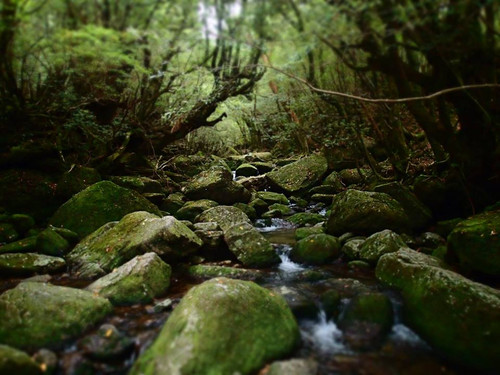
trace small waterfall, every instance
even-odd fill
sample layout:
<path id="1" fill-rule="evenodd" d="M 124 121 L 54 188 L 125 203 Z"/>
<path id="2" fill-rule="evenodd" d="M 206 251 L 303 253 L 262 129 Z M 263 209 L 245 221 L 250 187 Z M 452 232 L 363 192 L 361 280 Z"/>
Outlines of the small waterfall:
<path id="1" fill-rule="evenodd" d="M 289 255 L 292 248 L 290 245 L 282 245 L 277 248 L 277 252 L 281 260 L 279 267 L 278 267 L 280 271 L 287 273 L 292 273 L 301 271 L 306 268 L 301 265 L 294 262 L 290 259 Z"/>
<path id="2" fill-rule="evenodd" d="M 428 344 L 420 338 L 417 334 L 404 324 L 399 323 L 394 325 L 390 334 L 390 338 L 392 341 L 409 345 L 413 347 L 419 347 L 428 348 Z"/>
<path id="3" fill-rule="evenodd" d="M 345 346 L 342 342 L 342 333 L 333 320 L 328 320 L 325 311 L 321 309 L 316 320 L 312 321 L 305 321 L 302 326 L 301 332 L 304 339 L 312 343 L 315 348 L 324 354 L 344 353 L 348 352 Z"/>
<path id="4" fill-rule="evenodd" d="M 236 171 L 235 170 L 230 172 L 232 172 L 232 178 L 234 182 L 236 179 Z"/>

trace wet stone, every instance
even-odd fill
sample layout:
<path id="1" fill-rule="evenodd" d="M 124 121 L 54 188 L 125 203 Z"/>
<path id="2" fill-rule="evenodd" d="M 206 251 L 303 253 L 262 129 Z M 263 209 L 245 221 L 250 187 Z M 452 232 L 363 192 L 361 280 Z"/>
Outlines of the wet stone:
<path id="1" fill-rule="evenodd" d="M 89 358 L 102 361 L 116 360 L 130 355 L 136 345 L 133 339 L 126 336 L 114 326 L 110 324 L 105 324 L 98 328 L 97 333 L 88 336 L 79 341 L 78 346 L 84 353 Z"/>

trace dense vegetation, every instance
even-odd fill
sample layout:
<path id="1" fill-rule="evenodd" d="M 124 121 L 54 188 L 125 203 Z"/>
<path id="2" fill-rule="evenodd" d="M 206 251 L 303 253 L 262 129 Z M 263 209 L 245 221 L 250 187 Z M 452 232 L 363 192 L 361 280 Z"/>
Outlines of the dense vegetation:
<path id="1" fill-rule="evenodd" d="M 232 140 L 239 146 L 254 148 L 280 148 L 282 152 L 306 152 L 314 149 L 343 146 L 360 149 L 359 159 L 367 159 L 362 135 L 371 136 L 384 150 L 399 177 L 404 177 L 414 152 L 411 146 L 416 142 L 421 150 L 430 144 L 432 160 L 453 167 L 462 179 L 484 190 L 498 182 L 499 101 L 498 96 L 499 42 L 498 2 L 492 1 L 404 1 L 394 0 L 360 1 L 225 1 L 81 1 L 5 0 L 0 5 L 0 75 L 1 113 L 3 131 L 2 148 L 6 150 L 25 141 L 36 140 L 55 150 L 64 161 L 97 165 L 115 152 L 138 151 L 145 155 L 160 155 L 162 149 L 201 127 L 214 126 L 225 119 L 227 126 L 239 127 L 245 139 Z M 373 103 L 350 99 L 312 90 L 294 77 L 305 79 L 313 87 L 371 98 L 407 98 L 432 94 L 445 89 L 468 85 L 489 84 L 493 86 L 458 90 L 429 100 Z M 202 132 L 209 141 L 195 146 L 221 151 L 221 139 L 217 134 Z"/>

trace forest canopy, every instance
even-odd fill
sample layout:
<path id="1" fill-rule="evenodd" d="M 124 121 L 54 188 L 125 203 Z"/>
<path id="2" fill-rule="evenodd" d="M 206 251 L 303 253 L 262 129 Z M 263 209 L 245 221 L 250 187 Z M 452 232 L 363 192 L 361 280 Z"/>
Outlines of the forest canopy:
<path id="1" fill-rule="evenodd" d="M 118 152 L 130 151 L 156 156 L 164 149 L 199 129 L 227 122 L 239 129 L 243 139 L 237 146 L 278 150 L 283 153 L 338 149 L 354 145 L 364 161 L 373 159 L 366 147 L 368 137 L 382 147 L 398 177 L 405 177 L 415 153 L 411 144 L 419 141 L 436 165 L 455 166 L 466 181 L 482 186 L 498 184 L 500 108 L 498 78 L 500 67 L 500 34 L 499 5 L 497 1 L 398 0 L 346 1 L 322 0 L 154 0 L 142 1 L 94 0 L 3 0 L 0 4 L 0 112 L 3 134 L 1 147 L 6 151 L 19 144 L 36 140 L 53 149 L 66 161 L 98 166 Z M 431 99 L 396 103 L 372 103 L 336 96 L 331 91 L 367 98 L 401 98 L 424 97 L 451 88 L 467 87 Z M 210 150 L 222 147 L 218 138 Z"/>

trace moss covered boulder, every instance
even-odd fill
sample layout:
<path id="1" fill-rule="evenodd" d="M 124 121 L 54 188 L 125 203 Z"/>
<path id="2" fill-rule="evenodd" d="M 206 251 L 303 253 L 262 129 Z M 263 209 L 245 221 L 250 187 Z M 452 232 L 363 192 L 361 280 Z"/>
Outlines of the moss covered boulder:
<path id="1" fill-rule="evenodd" d="M 239 166 L 235 169 L 236 176 L 250 177 L 259 175 L 259 171 L 257 167 L 253 165 L 246 163 L 244 163 Z"/>
<path id="2" fill-rule="evenodd" d="M 402 249 L 397 252 L 383 255 L 377 264 L 376 275 L 380 281 L 401 291 L 404 302 L 404 315 L 406 323 L 432 346 L 444 356 L 458 364 L 465 365 L 477 371 L 489 371 L 493 373 L 498 370 L 498 358 L 500 358 L 500 346 L 495 343 L 500 342 L 500 291 L 471 281 L 456 273 L 442 268 L 443 263 L 436 258 L 408 249 Z"/>
<path id="3" fill-rule="evenodd" d="M 238 202 L 246 203 L 250 201 L 251 193 L 240 184 L 232 180 L 232 174 L 228 169 L 219 166 L 215 166 L 206 171 L 202 172 L 194 177 L 183 189 L 183 193 L 191 200 L 209 199 L 217 202 L 221 204 L 229 205 Z"/>
<path id="4" fill-rule="evenodd" d="M 37 236 L 31 236 L 20 240 L 13 242 L 0 246 L 0 254 L 9 253 L 20 253 L 35 252 Z"/>
<path id="5" fill-rule="evenodd" d="M 34 360 L 26 353 L 17 349 L 4 345 L 0 345 L 0 374 L 11 375 L 40 375 L 44 373 L 38 363 Z"/>
<path id="6" fill-rule="evenodd" d="M 81 238 L 93 232 L 106 223 L 119 220 L 127 214 L 136 211 L 145 211 L 160 215 L 162 215 L 158 208 L 136 192 L 119 186 L 109 181 L 102 181 L 87 188 L 74 196 L 59 208 L 50 220 L 50 224 L 57 227 L 63 227 L 78 233 Z"/>
<path id="7" fill-rule="evenodd" d="M 179 220 L 188 220 L 194 222 L 195 218 L 200 214 L 205 211 L 211 208 L 215 207 L 219 205 L 218 203 L 212 200 L 206 199 L 201 199 L 203 200 L 191 201 L 187 202 L 179 209 L 175 215 Z"/>
<path id="8" fill-rule="evenodd" d="M 36 240 L 36 245 L 37 251 L 43 254 L 54 256 L 61 256 L 67 253 L 70 248 L 70 243 L 63 237 L 52 228 L 48 228 L 38 234 Z"/>
<path id="9" fill-rule="evenodd" d="M 292 260 L 302 263 L 315 264 L 323 264 L 336 258 L 340 255 L 340 242 L 338 238 L 325 234 L 314 234 L 298 241 L 292 250 L 290 256 Z"/>
<path id="10" fill-rule="evenodd" d="M 476 215 L 471 217 L 459 223 L 452 231 L 448 237 L 448 249 L 458 257 L 461 267 L 467 270 L 471 270 L 482 273 L 486 275 L 500 276 L 500 210 L 496 210 Z"/>
<path id="11" fill-rule="evenodd" d="M 178 374 L 189 375 L 251 374 L 256 372 L 268 362 L 289 355 L 299 341 L 299 329 L 294 317 L 283 298 L 251 282 L 221 278 L 215 278 L 191 289 L 182 300 L 167 321 L 155 342 L 139 358 L 131 370 L 130 375 Z"/>
<path id="12" fill-rule="evenodd" d="M 41 283 L 23 282 L 16 287 L 3 293 L 0 298 L 0 341 L 4 344 L 22 349 L 32 349 L 44 347 L 53 347 L 58 346 L 67 340 L 76 337 L 101 320 L 112 310 L 112 306 L 107 299 L 95 296 L 90 292 L 71 288 Z"/>
<path id="13" fill-rule="evenodd" d="M 168 260 L 176 261 L 197 251 L 202 246 L 202 241 L 185 225 L 170 215 L 160 218 L 148 212 L 138 211 L 127 215 L 117 223 L 109 223 L 103 226 L 93 233 L 85 238 L 67 255 L 67 259 L 73 271 L 81 277 L 94 278 L 102 276 L 137 256 L 150 252 L 154 252 Z"/>
<path id="14" fill-rule="evenodd" d="M 188 272 L 190 276 L 202 278 L 207 279 L 218 277 L 223 277 L 235 279 L 250 280 L 254 281 L 262 279 L 264 276 L 261 271 L 257 270 L 229 267 L 224 266 L 208 265 L 201 264 L 189 267 Z"/>
<path id="15" fill-rule="evenodd" d="M 314 225 L 324 221 L 325 217 L 319 214 L 312 213 L 306 212 L 300 212 L 288 217 L 286 220 L 290 222 L 299 226 L 312 225 Z"/>
<path id="16" fill-rule="evenodd" d="M 272 187 L 278 191 L 282 191 L 288 194 L 292 194 L 305 191 L 318 184 L 327 171 L 328 167 L 327 160 L 323 155 L 311 155 L 273 171 L 267 173 L 267 177 Z"/>
<path id="17" fill-rule="evenodd" d="M 197 222 L 213 222 L 217 223 L 222 230 L 225 231 L 230 227 L 238 223 L 249 223 L 251 222 L 247 215 L 241 210 L 235 207 L 229 206 L 218 206 L 205 211 L 197 217 Z"/>
<path id="18" fill-rule="evenodd" d="M 311 235 L 318 234 L 323 234 L 324 232 L 324 228 L 322 227 L 304 227 L 300 228 L 297 228 L 295 232 L 295 239 L 298 241 L 303 239 Z"/>
<path id="19" fill-rule="evenodd" d="M 288 199 L 284 194 L 280 193 L 261 191 L 260 191 L 255 194 L 256 199 L 260 199 L 267 203 L 269 205 L 275 204 L 275 203 L 287 205 L 289 204 L 289 200 Z"/>
<path id="20" fill-rule="evenodd" d="M 140 193 L 162 193 L 162 186 L 160 182 L 151 178 L 142 176 L 111 176 L 109 179 L 114 183 L 125 188 L 129 189 L 134 190 Z"/>
<path id="21" fill-rule="evenodd" d="M 170 284 L 171 268 L 168 264 L 162 261 L 156 253 L 148 253 L 134 258 L 128 262 L 117 268 L 107 275 L 90 284 L 86 289 L 98 295 L 109 299 L 113 305 L 126 305 L 151 302 L 155 298 L 166 292 Z"/>
<path id="22" fill-rule="evenodd" d="M 370 234 L 381 231 L 385 229 L 390 229 L 396 231 L 402 231 L 408 228 L 409 224 L 407 215 L 401 205 L 395 199 L 384 193 L 368 192 L 351 189 L 336 195 L 333 200 L 331 209 L 331 213 L 327 222 L 327 233 L 334 235 L 341 235 L 348 232 L 360 234 Z"/>
<path id="23" fill-rule="evenodd" d="M 65 199 L 70 199 L 73 195 L 102 180 L 100 174 L 96 169 L 77 165 L 72 167 L 69 171 L 65 172 L 60 178 L 57 184 L 57 194 Z"/>
<path id="24" fill-rule="evenodd" d="M 279 263 L 280 259 L 270 242 L 258 231 L 249 223 L 242 222 L 229 227 L 224 233 L 224 238 L 230 250 L 243 265 L 250 267 L 261 268 L 270 266 L 274 264 Z"/>
<path id="25" fill-rule="evenodd" d="M 26 276 L 35 274 L 56 273 L 65 269 L 66 263 L 64 259 L 56 257 L 33 253 L 9 253 L 0 255 L 0 275 L 5 276 Z"/>
<path id="26" fill-rule="evenodd" d="M 359 247 L 359 259 L 367 262 L 375 266 L 381 256 L 387 253 L 395 252 L 402 248 L 407 247 L 406 244 L 398 234 L 390 230 L 386 230 L 375 233 L 367 238 Z"/>

